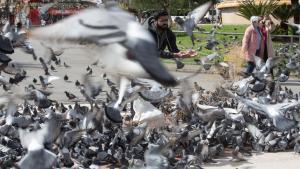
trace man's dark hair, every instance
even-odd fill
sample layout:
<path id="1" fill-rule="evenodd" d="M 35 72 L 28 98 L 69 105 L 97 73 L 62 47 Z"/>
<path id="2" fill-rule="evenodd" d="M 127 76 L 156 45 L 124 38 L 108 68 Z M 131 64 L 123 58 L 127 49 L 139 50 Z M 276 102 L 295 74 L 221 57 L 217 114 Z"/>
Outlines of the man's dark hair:
<path id="1" fill-rule="evenodd" d="M 153 18 L 156 20 L 160 19 L 159 18 L 159 17 L 164 16 L 168 16 L 168 12 L 164 10 L 159 10 L 161 11 L 158 11 L 153 14 Z"/>

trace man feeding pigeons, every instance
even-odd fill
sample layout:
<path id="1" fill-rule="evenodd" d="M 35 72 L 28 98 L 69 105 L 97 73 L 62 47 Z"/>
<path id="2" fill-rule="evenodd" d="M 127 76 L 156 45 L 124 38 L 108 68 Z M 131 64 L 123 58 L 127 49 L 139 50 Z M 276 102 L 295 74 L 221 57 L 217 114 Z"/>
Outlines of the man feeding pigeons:
<path id="1" fill-rule="evenodd" d="M 172 58 L 187 58 L 196 56 L 197 54 L 194 50 L 184 51 L 180 51 L 177 46 L 176 43 L 176 37 L 175 35 L 169 27 L 168 22 L 168 12 L 164 10 L 163 10 L 153 13 L 155 14 L 151 17 L 146 21 L 145 20 L 144 26 L 148 29 L 155 40 L 159 51 L 160 57 L 165 58 L 171 59 Z M 169 52 L 164 51 L 167 46 L 169 51 Z"/>

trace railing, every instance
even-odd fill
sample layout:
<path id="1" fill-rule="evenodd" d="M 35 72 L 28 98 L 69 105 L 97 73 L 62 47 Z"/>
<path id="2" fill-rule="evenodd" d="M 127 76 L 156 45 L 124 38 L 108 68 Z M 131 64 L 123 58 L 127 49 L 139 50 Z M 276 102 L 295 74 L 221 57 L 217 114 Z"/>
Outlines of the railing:
<path id="1" fill-rule="evenodd" d="M 300 43 L 300 35 L 271 35 L 272 38 L 276 38 L 274 37 L 281 38 L 290 38 L 290 43 L 294 43 L 294 39 L 297 38 L 299 39 L 299 45 Z M 224 35 L 234 35 L 243 36 L 244 34 L 244 33 L 228 32 L 215 32 L 215 34 Z M 197 31 L 193 31 L 193 33 L 198 34 L 212 34 L 209 32 L 203 32 Z M 184 31 L 180 31 L 176 30 L 172 32 L 176 33 L 174 34 L 181 33 L 185 33 Z"/>

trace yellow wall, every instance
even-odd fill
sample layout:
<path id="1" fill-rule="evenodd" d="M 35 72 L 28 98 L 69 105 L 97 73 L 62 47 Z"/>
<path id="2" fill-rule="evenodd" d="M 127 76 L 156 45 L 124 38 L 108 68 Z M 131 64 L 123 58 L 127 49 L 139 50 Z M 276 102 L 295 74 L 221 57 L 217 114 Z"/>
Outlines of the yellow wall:
<path id="1" fill-rule="evenodd" d="M 223 2 L 217 5 L 217 8 L 221 10 L 222 12 L 222 20 L 223 24 L 250 24 L 249 20 L 246 19 L 238 15 L 237 16 L 238 11 L 237 8 L 239 5 L 241 0 L 224 0 Z M 285 4 L 283 3 L 290 4 L 290 0 L 279 0 L 279 4 Z M 256 2 L 259 2 L 261 0 L 256 0 Z M 275 23 L 277 22 L 279 21 L 275 21 Z"/>

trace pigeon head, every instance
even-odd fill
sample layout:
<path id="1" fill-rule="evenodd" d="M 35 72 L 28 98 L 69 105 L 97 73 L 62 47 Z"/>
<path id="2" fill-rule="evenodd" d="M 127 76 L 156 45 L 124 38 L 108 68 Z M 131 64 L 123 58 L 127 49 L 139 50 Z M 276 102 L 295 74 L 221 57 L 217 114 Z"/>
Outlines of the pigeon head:
<path id="1" fill-rule="evenodd" d="M 177 16 L 177 18 L 176 16 L 174 20 L 177 24 L 182 25 L 184 24 L 184 20 L 181 18 Z"/>

